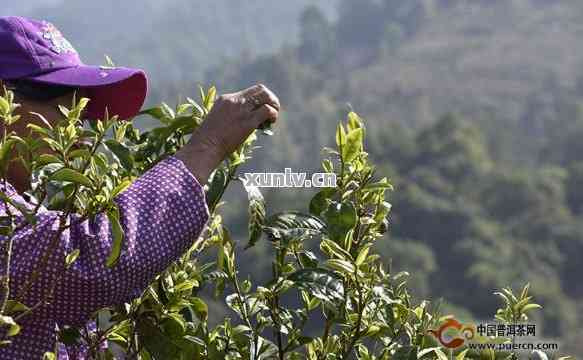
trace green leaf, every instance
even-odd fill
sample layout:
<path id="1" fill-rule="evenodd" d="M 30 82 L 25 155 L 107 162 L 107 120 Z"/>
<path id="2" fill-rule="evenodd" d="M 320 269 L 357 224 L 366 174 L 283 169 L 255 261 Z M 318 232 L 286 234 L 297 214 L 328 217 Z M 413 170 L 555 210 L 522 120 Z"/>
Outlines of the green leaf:
<path id="1" fill-rule="evenodd" d="M 15 300 L 8 300 L 6 306 L 6 313 L 9 314 L 23 312 L 30 310 L 30 308 L 26 305 L 22 303 Z"/>
<path id="2" fill-rule="evenodd" d="M 11 234 L 14 229 L 12 226 L 0 226 L 0 236 L 7 236 Z"/>
<path id="3" fill-rule="evenodd" d="M 190 335 L 185 335 L 184 338 L 185 339 L 199 346 L 204 347 L 205 345 L 204 341 L 198 337 L 197 337 Z"/>
<path id="4" fill-rule="evenodd" d="M 9 113 L 11 108 L 10 104 L 4 97 L 0 96 L 0 112 L 1 114 L 5 114 Z"/>
<path id="5" fill-rule="evenodd" d="M 320 216 L 327 208 L 332 198 L 336 193 L 336 189 L 328 188 L 320 191 L 314 196 L 310 202 L 309 209 L 310 213 L 316 216 Z"/>
<path id="6" fill-rule="evenodd" d="M 91 156 L 91 152 L 87 149 L 78 149 L 74 150 L 69 153 L 69 157 L 72 159 L 81 157 L 82 158 L 86 160 L 88 160 Z"/>
<path id="7" fill-rule="evenodd" d="M 59 170 L 50 175 L 49 179 L 53 181 L 64 181 L 71 182 L 89 187 L 92 187 L 93 185 L 90 179 L 84 175 L 75 170 L 67 168 L 63 168 Z"/>
<path id="8" fill-rule="evenodd" d="M 357 266 L 359 266 L 363 264 L 367 258 L 371 247 L 371 245 L 370 245 L 363 247 L 360 251 L 355 262 Z"/>
<path id="9" fill-rule="evenodd" d="M 174 119 L 176 115 L 174 111 L 170 106 L 165 103 L 162 103 L 160 108 L 161 108 L 162 113 L 163 113 L 165 118 L 170 119 Z"/>
<path id="10" fill-rule="evenodd" d="M 2 145 L 0 148 L 0 166 L 4 166 L 7 160 L 8 155 L 11 151 L 16 142 L 16 141 L 12 139 L 9 139 L 5 141 L 7 142 L 2 143 Z"/>
<path id="11" fill-rule="evenodd" d="M 106 265 L 109 267 L 113 267 L 118 261 L 120 257 L 122 249 L 124 237 L 123 229 L 120 223 L 120 219 L 119 210 L 116 205 L 107 212 L 107 216 L 109 220 L 111 226 L 112 236 L 112 247 L 111 252 L 106 261 Z"/>
<path id="12" fill-rule="evenodd" d="M 355 268 L 353 264 L 345 260 L 335 259 L 330 259 L 326 261 L 326 266 L 332 270 L 334 270 L 349 276 L 354 275 L 355 271 Z"/>
<path id="13" fill-rule="evenodd" d="M 187 97 L 186 99 L 189 104 L 192 105 L 196 115 L 199 116 L 203 116 L 205 113 L 205 109 L 199 105 L 196 101 L 191 98 Z"/>
<path id="14" fill-rule="evenodd" d="M 105 54 L 106 65 L 102 67 L 106 67 L 105 68 L 115 69 L 115 64 L 109 55 Z"/>
<path id="15" fill-rule="evenodd" d="M 190 300 L 194 311 L 201 321 L 207 321 L 208 317 L 208 311 L 209 313 L 208 305 L 201 299 L 197 297 L 194 298 Z"/>
<path id="16" fill-rule="evenodd" d="M 42 140 L 48 144 L 51 148 L 52 150 L 56 151 L 61 152 L 64 150 L 62 145 L 56 141 L 50 138 L 43 138 Z"/>
<path id="17" fill-rule="evenodd" d="M 140 318 L 137 322 L 137 330 L 140 343 L 144 345 L 148 351 L 152 354 L 155 359 L 180 359 L 180 347 L 161 331 L 151 320 L 144 318 Z"/>
<path id="18" fill-rule="evenodd" d="M 73 327 L 65 327 L 59 331 L 59 341 L 64 344 L 69 346 L 77 344 L 81 338 L 81 334 L 79 330 L 77 328 Z"/>
<path id="19" fill-rule="evenodd" d="M 132 153 L 130 149 L 125 145 L 112 139 L 105 141 L 105 144 L 110 151 L 115 155 L 125 169 L 130 170 L 133 168 L 134 161 L 135 161 Z"/>
<path id="20" fill-rule="evenodd" d="M 530 310 L 541 309 L 542 307 L 541 305 L 532 303 L 534 304 L 528 304 L 524 306 L 520 309 L 522 313 L 524 313 Z"/>
<path id="21" fill-rule="evenodd" d="M 43 136 L 50 136 L 51 134 L 49 130 L 45 128 L 39 126 L 35 124 L 27 124 L 27 128 L 34 132 L 35 132 Z"/>
<path id="22" fill-rule="evenodd" d="M 57 157 L 57 156 L 49 154 L 41 154 L 38 158 L 36 162 L 36 165 L 40 167 L 40 166 L 44 166 L 53 163 L 62 163 L 62 160 Z"/>
<path id="23" fill-rule="evenodd" d="M 348 163 L 352 161 L 359 156 L 363 149 L 363 145 L 364 131 L 362 128 L 352 130 L 347 134 L 346 139 L 346 145 L 342 147 L 342 152 L 341 152 L 343 160 Z"/>
<path id="24" fill-rule="evenodd" d="M 339 149 L 343 149 L 345 147 L 346 143 L 346 133 L 342 124 L 338 124 L 337 130 L 336 133 L 336 143 Z"/>
<path id="25" fill-rule="evenodd" d="M 339 203 L 333 202 L 323 214 L 323 216 L 326 221 L 329 235 L 333 240 L 338 241 L 343 240 L 347 233 L 354 228 L 358 220 L 356 210 L 352 204 L 347 202 L 345 203 Z"/>
<path id="26" fill-rule="evenodd" d="M 434 351 L 437 356 L 437 359 L 440 360 L 448 360 L 448 358 L 446 354 L 444 353 L 442 349 L 437 349 Z"/>
<path id="27" fill-rule="evenodd" d="M 248 195 L 249 203 L 248 211 L 249 213 L 249 223 L 248 227 L 249 235 L 249 242 L 245 249 L 247 249 L 254 246 L 261 236 L 266 214 L 265 205 L 265 201 L 258 187 L 249 185 L 244 181 L 242 182 Z"/>
<path id="28" fill-rule="evenodd" d="M 535 360 L 548 360 L 548 358 L 547 354 L 539 350 L 534 350 L 531 354 L 531 355 L 530 359 Z"/>
<path id="29" fill-rule="evenodd" d="M 132 182 L 131 180 L 124 180 L 119 184 L 112 190 L 111 197 L 114 198 L 118 195 L 122 193 L 124 191 L 130 186 L 131 186 Z"/>
<path id="30" fill-rule="evenodd" d="M 299 260 L 303 267 L 310 268 L 314 268 L 318 266 L 318 259 L 314 253 L 310 251 L 303 251 L 298 254 L 298 256 Z"/>
<path id="31" fill-rule="evenodd" d="M 53 126 L 52 126 L 51 122 L 46 119 L 45 116 L 39 113 L 34 112 L 30 112 L 30 114 L 35 116 L 41 120 L 46 126 L 47 129 L 53 130 Z M 29 126 L 33 124 L 31 124 L 26 125 Z"/>
<path id="32" fill-rule="evenodd" d="M 417 347 L 409 345 L 404 345 L 406 346 L 399 347 L 391 359 L 394 360 L 416 360 L 418 357 Z"/>
<path id="33" fill-rule="evenodd" d="M 69 116 L 70 110 L 64 106 L 62 105 L 58 105 L 58 108 L 64 117 L 68 118 Z"/>
<path id="34" fill-rule="evenodd" d="M 81 98 L 80 98 L 75 107 L 73 112 L 68 115 L 70 115 L 70 119 L 75 119 L 79 120 L 79 118 L 81 115 L 83 111 L 87 106 L 90 100 L 91 99 L 83 97 Z"/>
<path id="35" fill-rule="evenodd" d="M 389 183 L 388 178 L 384 178 L 379 181 L 375 183 L 371 183 L 366 185 L 363 189 L 366 191 L 390 190 L 394 190 L 393 185 Z"/>
<path id="36" fill-rule="evenodd" d="M 263 231 L 267 234 L 271 241 L 281 241 L 285 244 L 295 241 L 304 240 L 304 239 L 324 233 L 326 229 L 324 222 L 319 218 L 312 215 L 292 211 L 290 212 L 284 212 L 273 215 L 266 220 L 263 229 Z"/>
<path id="37" fill-rule="evenodd" d="M 65 259 L 65 264 L 66 268 L 70 267 L 70 265 L 71 265 L 76 261 L 80 254 L 80 250 L 79 249 L 75 249 L 75 250 L 68 254 Z"/>
<path id="38" fill-rule="evenodd" d="M 268 136 L 272 136 L 274 135 L 273 128 L 272 130 L 273 123 L 269 120 L 266 121 L 259 125 L 258 130 L 260 130 L 264 135 Z"/>
<path id="39" fill-rule="evenodd" d="M 140 111 L 139 115 L 149 115 L 159 120 L 163 119 L 165 116 L 164 112 L 162 111 L 161 107 L 155 107 L 146 109 Z"/>
<path id="40" fill-rule="evenodd" d="M 210 88 L 207 94 L 204 98 L 203 104 L 206 109 L 209 110 L 212 106 L 214 103 L 216 95 L 217 92 L 215 87 L 214 86 Z"/>
<path id="41" fill-rule="evenodd" d="M 226 171 L 222 168 L 220 168 L 215 171 L 210 184 L 209 189 L 206 194 L 206 196 L 208 207 L 211 212 L 215 209 L 220 200 L 225 188 L 227 184 L 227 176 Z"/>
<path id="42" fill-rule="evenodd" d="M 469 349 L 466 349 L 464 350 L 458 354 L 456 355 L 455 360 L 465 360 L 466 354 L 468 353 Z"/>
<path id="43" fill-rule="evenodd" d="M 7 327 L 6 334 L 8 337 L 12 337 L 17 335 L 20 332 L 21 328 L 14 320 L 12 317 L 8 316 L 1 315 L 0 318 L 0 327 Z"/>
<path id="44" fill-rule="evenodd" d="M 177 338 L 181 337 L 185 334 L 186 328 L 186 324 L 183 318 L 177 314 L 171 313 L 164 316 L 161 322 L 161 327 L 167 335 L 168 335 L 172 338 Z"/>
<path id="45" fill-rule="evenodd" d="M 43 355 L 43 360 L 57 360 L 55 353 L 51 352 L 45 352 Z"/>
<path id="46" fill-rule="evenodd" d="M 288 276 L 288 280 L 291 280 L 295 286 L 310 293 L 313 296 L 323 301 L 329 302 L 342 301 L 344 296 L 344 288 L 341 280 L 331 271 L 320 268 L 314 268 L 312 269 L 303 269 L 295 272 Z"/>
<path id="47" fill-rule="evenodd" d="M 327 254 L 331 256 L 334 256 L 343 259 L 352 259 L 352 257 L 350 253 L 343 248 L 337 243 L 333 241 L 326 239 L 324 239 L 320 245 L 321 249 Z"/>
<path id="48" fill-rule="evenodd" d="M 255 354 L 257 356 L 252 356 L 251 359 L 258 360 L 269 360 L 274 359 L 278 351 L 278 347 L 272 342 L 261 337 L 257 337 L 257 341 L 251 341 L 250 352 L 251 354 Z M 218 357 L 216 360 L 224 360 L 224 356 L 219 359 Z"/>
<path id="49" fill-rule="evenodd" d="M 351 130 L 362 128 L 363 124 L 363 122 L 359 115 L 354 112 L 350 112 L 348 115 L 348 129 Z"/>

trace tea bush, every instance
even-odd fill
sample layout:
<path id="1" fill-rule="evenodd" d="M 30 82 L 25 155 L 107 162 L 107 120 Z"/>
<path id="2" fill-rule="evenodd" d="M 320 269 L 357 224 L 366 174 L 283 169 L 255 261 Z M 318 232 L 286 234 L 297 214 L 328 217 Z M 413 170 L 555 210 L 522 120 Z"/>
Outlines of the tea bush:
<path id="1" fill-rule="evenodd" d="M 327 359 L 455 359 L 517 359 L 519 354 L 489 350 L 479 351 L 461 348 L 447 352 L 429 332 L 450 317 L 440 314 L 438 302 L 415 301 L 407 287 L 407 272 L 396 273 L 373 252 L 374 243 L 385 240 L 391 207 L 386 194 L 393 190 L 390 180 L 377 174 L 364 147 L 366 132 L 363 120 L 352 111 L 336 130 L 336 148 L 325 149 L 326 157 L 322 162 L 323 172 L 336 175 L 337 187 L 323 189 L 314 196 L 304 212 L 270 213 L 259 188 L 244 182 L 238 168 L 251 157 L 258 135 L 253 134 L 215 170 L 205 188 L 211 217 L 206 228 L 187 253 L 156 278 L 139 297 L 129 303 L 101 310 L 95 314 L 96 331 L 90 332 L 70 327 L 62 328 L 58 339 L 65 344 L 86 344 L 93 359 L 111 359 L 115 356 L 144 359 Z M 10 264 L 13 235 L 26 225 L 34 223 L 41 204 L 62 214 L 59 236 L 67 227 L 65 219 L 72 213 L 79 214 L 81 221 L 105 212 L 110 222 L 114 239 L 110 255 L 102 261 L 112 268 L 123 254 L 124 236 L 114 198 L 128 187 L 132 181 L 163 159 L 175 153 L 202 122 L 213 105 L 217 90 L 201 91 L 200 104 L 191 99 L 173 108 L 165 104 L 141 112 L 159 121 L 159 126 L 142 132 L 132 124 L 107 116 L 100 121 L 84 122 L 80 118 L 88 99 L 80 99 L 67 108 L 61 107 L 62 119 L 50 122 L 43 118 L 46 127 L 27 125 L 33 135 L 24 138 L 9 132 L 2 134 L 0 150 L 0 174 L 5 182 L 8 162 L 14 154 L 32 174 L 32 188 L 28 194 L 38 205 L 33 209 L 25 208 L 2 193 L 2 200 L 16 209 L 25 220 L 24 224 L 15 222 L 16 214 L 9 213 L 0 220 L 5 261 Z M 245 248 L 257 246 L 271 247 L 271 280 L 260 283 L 251 278 L 241 280 L 238 269 L 238 254 L 245 249 L 233 237 L 221 217 L 222 196 L 233 182 L 241 182 L 248 196 L 248 227 L 248 237 Z M 19 320 L 33 312 L 40 304 L 23 304 L 19 294 L 9 293 L 10 269 L 9 265 L 3 270 L 0 326 L 6 329 L 1 346 L 10 346 L 10 339 L 20 334 Z M 499 292 L 505 303 L 495 316 L 501 323 L 516 324 L 527 320 L 527 311 L 537 308 L 525 287 L 518 297 L 509 288 Z M 232 310 L 232 317 L 212 322 L 204 294 L 208 288 Z M 23 120 L 13 114 L 17 106 L 12 93 L 5 90 L 0 100 L 0 119 L 7 125 Z M 21 288 L 32 286 L 47 263 L 42 261 Z M 74 250 L 66 258 L 67 267 L 76 261 L 80 250 Z M 512 342 L 516 339 L 482 338 L 482 342 Z M 49 145 L 52 154 L 41 154 L 38 149 Z M 201 262 L 210 254 L 215 254 L 211 262 Z M 50 301 L 52 285 L 43 301 Z M 45 359 L 55 358 L 55 353 L 46 353 Z M 545 358 L 545 354 L 538 352 L 531 355 Z"/>

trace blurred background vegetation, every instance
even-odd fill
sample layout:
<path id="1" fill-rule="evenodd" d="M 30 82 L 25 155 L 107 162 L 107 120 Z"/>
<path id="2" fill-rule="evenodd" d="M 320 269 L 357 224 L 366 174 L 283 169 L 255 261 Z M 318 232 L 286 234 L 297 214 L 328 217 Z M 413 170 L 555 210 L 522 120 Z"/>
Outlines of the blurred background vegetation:
<path id="1" fill-rule="evenodd" d="M 537 330 L 562 342 L 561 352 L 583 356 L 583 280 L 583 45 L 579 40 L 583 34 L 583 2 L 564 0 L 261 0 L 200 2 L 188 0 L 103 0 L 99 1 L 34 0 L 1 5 L 0 15 L 16 14 L 52 20 L 76 46 L 87 63 L 102 63 L 106 53 L 119 65 L 143 67 L 151 76 L 150 105 L 164 100 L 173 103 L 181 96 L 194 96 L 198 84 L 216 84 L 223 93 L 263 81 L 283 99 L 285 113 L 275 137 L 261 141 L 264 148 L 248 167 L 247 171 L 318 171 L 321 147 L 332 144 L 335 124 L 351 106 L 367 119 L 369 137 L 368 149 L 383 175 L 389 175 L 396 186 L 390 234 L 378 249 L 396 269 L 411 271 L 413 286 L 419 297 L 444 298 L 445 309 L 463 319 L 489 319 L 498 305 L 492 291 L 508 284 L 517 288 L 527 281 L 532 282 L 532 294 L 544 307 Z M 270 211 L 302 207 L 313 194 L 309 188 L 265 191 Z M 243 199 L 233 196 L 224 211 L 243 245 L 247 232 Z M 269 248 L 258 246 L 245 254 L 244 271 L 255 274 L 268 273 L 262 252 Z M 216 302 L 214 310 L 218 315 L 229 313 Z"/>

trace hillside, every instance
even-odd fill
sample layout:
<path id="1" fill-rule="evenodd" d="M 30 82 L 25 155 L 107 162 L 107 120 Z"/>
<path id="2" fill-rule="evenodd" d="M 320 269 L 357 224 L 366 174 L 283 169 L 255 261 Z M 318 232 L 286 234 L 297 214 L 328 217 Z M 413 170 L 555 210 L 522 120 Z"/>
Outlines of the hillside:
<path id="1" fill-rule="evenodd" d="M 576 344 L 582 332 L 576 321 L 583 294 L 577 277 L 583 245 L 581 227 L 581 193 L 583 159 L 579 144 L 583 129 L 582 102 L 583 46 L 577 40 L 583 30 L 579 20 L 583 7 L 573 1 L 345 1 L 341 2 L 338 22 L 330 22 L 314 8 L 303 13 L 300 46 L 288 46 L 273 54 L 250 61 L 233 59 L 207 73 L 207 82 L 217 82 L 221 89 L 232 90 L 259 78 L 273 88 L 284 98 L 285 118 L 273 143 L 267 140 L 270 151 L 251 166 L 254 170 L 293 168 L 317 170 L 320 147 L 331 143 L 336 120 L 347 108 L 346 102 L 368 120 L 371 156 L 383 164 L 378 173 L 389 174 L 398 186 L 393 201 L 392 235 L 381 251 L 401 269 L 415 269 L 414 280 L 420 293 L 443 298 L 460 314 L 468 310 L 477 318 L 485 318 L 497 304 L 474 295 L 488 293 L 494 288 L 530 281 L 534 292 L 546 308 L 540 322 L 546 336 L 562 338 L 573 354 L 583 352 Z M 310 198 L 311 191 L 267 191 L 267 199 L 286 208 Z"/>

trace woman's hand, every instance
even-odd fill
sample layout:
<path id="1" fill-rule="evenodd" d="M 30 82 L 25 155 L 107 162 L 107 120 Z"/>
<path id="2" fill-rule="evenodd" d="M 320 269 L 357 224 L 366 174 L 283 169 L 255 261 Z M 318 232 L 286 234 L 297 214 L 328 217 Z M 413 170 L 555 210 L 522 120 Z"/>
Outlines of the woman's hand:
<path id="1" fill-rule="evenodd" d="M 225 158 L 229 154 L 236 150 L 241 143 L 257 128 L 266 121 L 276 122 L 279 114 L 280 102 L 276 95 L 265 86 L 260 84 L 236 93 L 222 95 L 216 100 L 212 109 L 201 126 L 193 132 L 191 140 L 175 156 L 183 161 L 200 183 L 204 185 L 207 181 L 210 174 Z"/>

